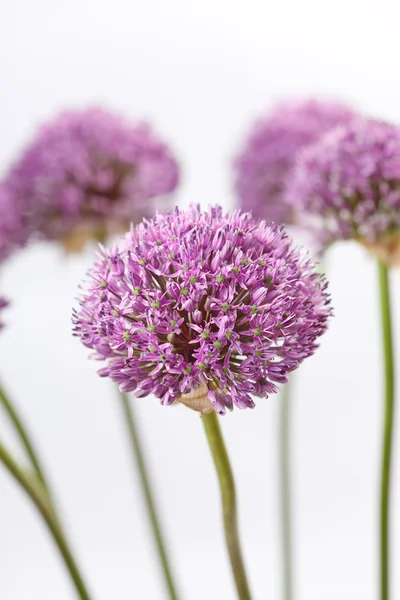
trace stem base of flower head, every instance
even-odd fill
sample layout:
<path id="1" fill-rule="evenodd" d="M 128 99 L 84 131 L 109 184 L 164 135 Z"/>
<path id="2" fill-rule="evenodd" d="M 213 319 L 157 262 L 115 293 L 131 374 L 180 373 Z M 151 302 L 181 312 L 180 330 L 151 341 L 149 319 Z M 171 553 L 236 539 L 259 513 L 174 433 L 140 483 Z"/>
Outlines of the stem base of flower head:
<path id="1" fill-rule="evenodd" d="M 357 239 L 358 242 L 372 255 L 377 258 L 389 267 L 400 267 L 400 233 L 397 233 L 383 236 L 379 241 L 370 241 L 363 239 Z"/>
<path id="2" fill-rule="evenodd" d="M 190 393 L 181 395 L 177 401 L 194 410 L 203 414 L 208 414 L 214 411 L 214 409 L 210 401 L 207 396 L 208 392 L 208 389 L 206 385 L 200 385 L 199 387 L 191 391 Z"/>
<path id="3" fill-rule="evenodd" d="M 99 235 L 96 227 L 77 227 L 72 230 L 65 235 L 60 238 L 60 242 L 64 250 L 65 254 L 72 254 L 81 252 L 86 244 L 90 240 L 99 239 Z M 102 235 L 103 242 L 106 236 Z"/>
<path id="4" fill-rule="evenodd" d="M 99 223 L 88 226 L 77 226 L 59 239 L 66 254 L 80 253 L 86 245 L 90 240 L 104 244 L 109 236 L 114 235 L 121 234 L 129 230 L 130 223 L 128 223 L 111 226 Z"/>

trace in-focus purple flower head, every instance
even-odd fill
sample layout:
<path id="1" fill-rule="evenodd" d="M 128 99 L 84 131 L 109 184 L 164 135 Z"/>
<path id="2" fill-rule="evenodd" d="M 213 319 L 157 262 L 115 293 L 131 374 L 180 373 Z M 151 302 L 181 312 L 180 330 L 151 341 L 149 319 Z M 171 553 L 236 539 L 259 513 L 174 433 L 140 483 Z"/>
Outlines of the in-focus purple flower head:
<path id="1" fill-rule="evenodd" d="M 129 229 L 130 222 L 137 222 L 144 216 L 152 215 L 156 206 L 168 208 L 167 197 L 177 186 L 179 174 L 178 165 L 168 146 L 156 136 L 148 125 L 127 122 L 118 116 L 98 107 L 85 110 L 65 112 L 41 128 L 20 159 L 13 167 L 6 179 L 23 216 L 33 235 L 50 239 L 63 240 L 70 249 L 82 247 L 86 239 L 93 237 L 103 239 L 110 233 Z M 160 199 L 160 204 L 156 204 L 156 199 Z"/>
<path id="2" fill-rule="evenodd" d="M 223 414 L 226 409 L 254 407 L 252 396 L 265 397 L 277 391 L 276 383 L 286 383 L 288 374 L 316 349 L 319 336 L 326 330 L 330 309 L 326 285 L 305 256 L 294 247 L 283 228 L 254 220 L 249 213 L 224 214 L 219 206 L 204 212 L 195 206 L 188 210 L 156 215 L 152 220 L 146 220 L 127 234 L 123 249 L 104 250 L 89 274 L 89 280 L 80 299 L 81 307 L 74 315 L 74 332 L 86 346 L 93 349 L 97 358 L 108 363 L 99 373 L 119 383 L 122 391 L 135 391 L 136 396 L 156 395 L 166 406 L 178 400 L 204 412 L 214 410 Z M 195 404 L 203 394 L 203 401 Z"/>
<path id="3" fill-rule="evenodd" d="M 315 100 L 308 100 L 301 102 L 283 103 L 278 105 L 264 118 L 257 121 L 253 126 L 241 152 L 234 161 L 235 177 L 235 187 L 241 209 L 247 211 L 251 211 L 254 217 L 261 218 L 280 224 L 293 224 L 295 217 L 291 206 L 287 201 L 285 195 L 286 179 L 294 164 L 299 150 L 311 143 L 315 142 L 320 136 L 339 124 L 349 122 L 354 116 L 354 112 L 348 107 L 342 104 Z"/>
<path id="4" fill-rule="evenodd" d="M 304 149 L 299 155 L 298 162 L 288 184 L 288 199 L 296 210 L 305 228 L 311 231 L 323 248 L 340 239 L 355 239 L 389 264 L 398 264 L 400 260 L 400 128 L 391 124 L 369 119 L 360 118 L 345 126 L 341 126 L 328 133 L 315 144 Z"/>

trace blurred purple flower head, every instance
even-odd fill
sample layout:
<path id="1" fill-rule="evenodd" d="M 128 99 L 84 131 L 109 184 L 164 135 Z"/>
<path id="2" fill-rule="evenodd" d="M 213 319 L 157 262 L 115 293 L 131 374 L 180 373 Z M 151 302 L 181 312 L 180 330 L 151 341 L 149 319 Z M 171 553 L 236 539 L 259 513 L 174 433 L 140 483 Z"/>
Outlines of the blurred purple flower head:
<path id="1" fill-rule="evenodd" d="M 280 224 L 293 224 L 294 216 L 292 208 L 285 198 L 286 179 L 295 162 L 298 151 L 309 144 L 314 142 L 323 134 L 339 124 L 349 122 L 354 116 L 354 112 L 345 105 L 314 100 L 308 100 L 302 102 L 284 103 L 277 106 L 266 118 L 258 120 L 253 126 L 241 152 L 234 161 L 236 179 L 235 186 L 241 209 L 252 213 L 255 218 L 262 218 Z"/>
<path id="2" fill-rule="evenodd" d="M 288 184 L 288 199 L 296 210 L 305 228 L 309 229 L 324 247 L 339 239 L 356 239 L 388 263 L 397 263 L 400 259 L 400 128 L 384 122 L 360 118 L 345 126 L 341 126 L 328 133 L 315 144 L 306 148 L 300 153 L 297 165 Z"/>
<path id="3" fill-rule="evenodd" d="M 143 123 L 133 124 L 125 121 L 118 116 L 98 108 L 88 110 L 65 112 L 39 130 L 38 134 L 8 174 L 7 183 L 32 233 L 48 239 L 61 239 L 72 249 L 81 247 L 86 239 L 93 237 L 104 238 L 108 233 L 129 229 L 129 222 L 136 222 L 144 216 L 151 216 L 156 206 L 155 200 L 172 192 L 177 187 L 179 174 L 177 163 L 169 148 L 155 136 L 149 126 Z"/>
<path id="4" fill-rule="evenodd" d="M 225 409 L 255 407 L 251 395 L 265 397 L 277 391 L 276 383 L 286 382 L 288 374 L 317 349 L 317 339 L 326 330 L 330 309 L 326 286 L 307 259 L 294 247 L 282 228 L 253 220 L 250 214 L 238 212 L 226 216 L 218 206 L 202 213 L 199 207 L 191 207 L 188 211 L 157 215 L 150 221 L 146 220 L 126 235 L 124 249 L 104 250 L 98 261 L 89 273 L 89 281 L 80 299 L 81 307 L 74 315 L 74 332 L 87 347 L 94 349 L 96 357 L 108 363 L 99 373 L 119 383 L 122 391 L 135 391 L 136 396 L 156 395 L 166 406 L 177 400 L 194 405 L 186 399 L 188 394 L 200 397 L 205 389 L 208 398 L 197 409 L 203 412 L 214 410 L 223 414 Z"/>

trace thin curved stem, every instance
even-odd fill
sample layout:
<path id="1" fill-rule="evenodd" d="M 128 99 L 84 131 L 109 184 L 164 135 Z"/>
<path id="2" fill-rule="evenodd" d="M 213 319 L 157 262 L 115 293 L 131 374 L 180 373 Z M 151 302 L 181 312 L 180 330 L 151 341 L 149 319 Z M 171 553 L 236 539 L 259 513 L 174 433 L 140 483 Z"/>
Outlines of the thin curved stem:
<path id="1" fill-rule="evenodd" d="M 237 592 L 239 600 L 251 600 L 251 596 L 240 545 L 237 518 L 237 505 L 235 485 L 232 471 L 219 423 L 217 414 L 213 411 L 210 413 L 202 416 L 203 423 L 213 459 L 215 464 L 220 486 L 223 512 L 224 525 L 226 541 Z"/>
<path id="2" fill-rule="evenodd" d="M 381 473 L 380 520 L 380 582 L 381 600 L 389 600 L 390 594 L 390 539 L 389 535 L 390 523 L 390 501 L 391 479 L 391 460 L 393 440 L 394 410 L 395 383 L 394 378 L 394 352 L 392 334 L 392 324 L 390 298 L 389 275 L 387 266 L 380 262 L 378 263 L 380 292 L 382 335 L 384 358 L 385 388 L 385 408 Z"/>
<path id="3" fill-rule="evenodd" d="M 282 564 L 283 598 L 286 600 L 292 600 L 293 594 L 293 562 L 292 539 L 292 516 L 291 469 L 291 395 L 292 383 L 287 383 L 281 388 L 280 401 L 279 453 L 280 493 L 281 521 L 282 549 Z"/>
<path id="4" fill-rule="evenodd" d="M 14 426 L 17 433 L 28 456 L 32 466 L 37 476 L 43 487 L 47 490 L 49 489 L 48 484 L 32 441 L 24 424 L 16 409 L 2 387 L 0 385 L 0 400 L 10 420 Z"/>
<path id="5" fill-rule="evenodd" d="M 173 600 L 178 600 L 178 595 L 171 568 L 165 543 L 158 516 L 154 498 L 150 482 L 139 432 L 135 422 L 132 404 L 129 400 L 127 394 L 120 392 L 121 405 L 126 422 L 128 430 L 134 461 L 137 467 L 147 509 L 157 549 L 170 599 Z"/>
<path id="6" fill-rule="evenodd" d="M 90 597 L 81 575 L 75 562 L 66 540 L 51 506 L 48 502 L 47 496 L 43 495 L 42 488 L 34 484 L 19 466 L 1 442 L 0 445 L 0 460 L 9 472 L 25 491 L 39 511 L 49 530 L 52 535 L 55 542 L 59 549 L 74 584 L 79 597 L 83 600 L 90 600 Z"/>
<path id="7" fill-rule="evenodd" d="M 14 405 L 0 384 L 0 402 L 3 406 L 7 414 L 17 433 L 29 459 L 35 475 L 43 490 L 46 494 L 55 516 L 60 522 L 60 518 L 51 491 L 48 481 L 46 477 L 37 452 L 35 448 L 30 435 L 23 421 Z"/>

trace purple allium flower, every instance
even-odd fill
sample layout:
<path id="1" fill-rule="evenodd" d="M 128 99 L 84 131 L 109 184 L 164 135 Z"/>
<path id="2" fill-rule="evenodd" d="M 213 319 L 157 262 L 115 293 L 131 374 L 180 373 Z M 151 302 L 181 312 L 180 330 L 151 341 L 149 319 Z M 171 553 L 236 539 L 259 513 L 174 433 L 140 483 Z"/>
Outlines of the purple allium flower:
<path id="1" fill-rule="evenodd" d="M 346 126 L 341 126 L 328 133 L 317 143 L 304 149 L 299 155 L 298 163 L 288 184 L 288 199 L 297 210 L 305 227 L 311 230 L 324 247 L 339 239 L 356 239 L 389 263 L 398 262 L 400 258 L 400 128 L 388 123 L 359 118 Z"/>
<path id="2" fill-rule="evenodd" d="M 286 103 L 278 105 L 267 117 L 256 122 L 253 126 L 241 152 L 234 162 L 236 179 L 235 186 L 240 206 L 244 211 L 251 211 L 254 217 L 266 219 L 278 223 L 291 224 L 295 221 L 292 208 L 285 198 L 286 179 L 294 164 L 298 151 L 309 144 L 314 142 L 323 134 L 339 124 L 348 122 L 355 115 L 348 107 L 335 103 L 309 100 L 298 103 Z"/>
<path id="3" fill-rule="evenodd" d="M 214 409 L 223 414 L 225 409 L 255 407 L 251 395 L 265 397 L 277 391 L 276 383 L 286 383 L 288 374 L 316 349 L 318 337 L 326 330 L 330 309 L 326 286 L 307 259 L 294 247 L 282 228 L 253 220 L 250 214 L 238 212 L 225 216 L 219 206 L 202 213 L 199 207 L 191 207 L 188 211 L 157 215 L 150 221 L 146 220 L 126 235 L 124 249 L 103 250 L 99 260 L 89 273 L 90 279 L 82 296 L 80 310 L 74 313 L 74 332 L 87 347 L 94 349 L 96 358 L 106 360 L 107 364 L 99 373 L 119 383 L 122 391 L 135 391 L 136 396 L 156 395 L 166 406 L 177 400 L 185 402 L 189 393 L 200 396 L 204 388 L 208 398 L 199 408 L 203 413 Z"/>
<path id="4" fill-rule="evenodd" d="M 33 233 L 49 239 L 62 239 L 72 249 L 81 247 L 86 239 L 94 237 L 101 239 L 111 232 L 129 229 L 129 224 L 153 213 L 155 206 L 154 200 L 173 191 L 178 184 L 178 165 L 169 148 L 157 138 L 146 124 L 133 124 L 126 122 L 118 116 L 98 108 L 88 110 L 65 112 L 40 129 L 36 137 L 10 171 L 7 181 L 26 221 Z"/>

